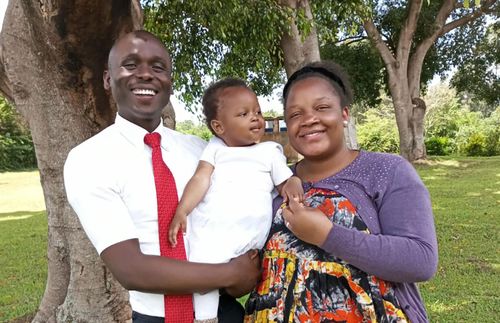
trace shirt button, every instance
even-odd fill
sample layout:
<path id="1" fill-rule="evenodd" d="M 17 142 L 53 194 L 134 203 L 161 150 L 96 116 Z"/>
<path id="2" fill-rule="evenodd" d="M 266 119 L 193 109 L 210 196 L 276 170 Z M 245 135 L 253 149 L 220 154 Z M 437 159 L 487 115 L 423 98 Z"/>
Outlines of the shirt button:
<path id="1" fill-rule="evenodd" d="M 334 188 L 334 189 L 338 189 L 339 187 L 339 185 L 335 185 Z"/>

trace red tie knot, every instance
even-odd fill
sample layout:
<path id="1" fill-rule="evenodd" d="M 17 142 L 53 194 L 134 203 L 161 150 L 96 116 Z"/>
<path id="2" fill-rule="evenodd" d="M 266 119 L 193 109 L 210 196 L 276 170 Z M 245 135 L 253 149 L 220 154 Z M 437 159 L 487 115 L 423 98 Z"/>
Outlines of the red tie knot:
<path id="1" fill-rule="evenodd" d="M 155 132 L 153 132 L 145 135 L 144 140 L 145 143 L 152 148 L 155 148 L 160 146 L 161 139 L 161 135 L 159 133 Z"/>

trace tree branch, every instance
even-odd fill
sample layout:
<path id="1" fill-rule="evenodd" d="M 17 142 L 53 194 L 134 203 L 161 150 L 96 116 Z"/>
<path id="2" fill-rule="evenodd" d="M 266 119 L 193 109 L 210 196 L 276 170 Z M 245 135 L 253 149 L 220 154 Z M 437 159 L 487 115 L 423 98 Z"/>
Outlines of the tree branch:
<path id="1" fill-rule="evenodd" d="M 495 8 L 492 6 L 498 1 L 494 0 L 484 2 L 480 9 L 473 12 L 469 14 L 459 18 L 444 25 L 441 29 L 439 36 L 441 36 L 454 29 L 464 25 L 469 22 L 474 20 L 486 14 L 490 13 L 495 12 Z"/>
<path id="2" fill-rule="evenodd" d="M 381 36 L 372 19 L 366 19 L 363 23 L 366 32 L 376 48 L 379 52 L 388 70 L 392 70 L 396 61 L 392 53 L 386 44 L 381 37 Z"/>
<path id="3" fill-rule="evenodd" d="M 349 44 L 359 41 L 367 39 L 367 37 L 362 35 L 355 35 L 357 36 L 352 36 L 346 37 L 337 41 L 336 43 L 338 44 L 342 44 L 342 43 L 346 42 Z"/>
<path id="4" fill-rule="evenodd" d="M 413 97 L 419 96 L 420 74 L 423 62 L 429 48 L 433 45 L 437 38 L 456 28 L 476 19 L 485 14 L 494 11 L 492 7 L 498 0 L 489 0 L 483 3 L 479 10 L 473 12 L 448 23 L 446 21 L 454 9 L 461 7 L 461 4 L 455 0 L 445 0 L 436 17 L 434 24 L 436 28 L 432 34 L 420 42 L 416 47 L 415 51 L 410 58 L 409 71 L 408 70 L 410 92 L 413 93 Z"/>
<path id="5" fill-rule="evenodd" d="M 414 33 L 416 29 L 418 18 L 420 14 L 423 0 L 410 0 L 408 11 L 408 15 L 405 21 L 401 30 L 396 52 L 398 62 L 402 63 L 406 63 L 409 56 L 412 41 Z"/>

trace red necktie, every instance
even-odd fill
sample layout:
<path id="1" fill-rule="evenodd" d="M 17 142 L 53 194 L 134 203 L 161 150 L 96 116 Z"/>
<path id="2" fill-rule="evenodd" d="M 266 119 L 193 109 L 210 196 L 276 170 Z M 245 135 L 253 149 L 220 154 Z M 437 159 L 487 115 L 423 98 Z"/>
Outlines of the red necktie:
<path id="1" fill-rule="evenodd" d="M 186 256 L 182 231 L 183 230 L 179 230 L 177 238 L 178 245 L 174 248 L 168 243 L 168 228 L 178 204 L 178 197 L 174 177 L 162 158 L 161 147 L 160 145 L 161 137 L 159 133 L 154 132 L 144 136 L 144 142 L 152 148 L 152 160 L 157 199 L 160 250 L 161 256 L 182 260 L 186 260 Z M 192 323 L 194 318 L 193 313 L 192 295 L 164 295 L 165 317 L 165 322 L 170 323 Z"/>

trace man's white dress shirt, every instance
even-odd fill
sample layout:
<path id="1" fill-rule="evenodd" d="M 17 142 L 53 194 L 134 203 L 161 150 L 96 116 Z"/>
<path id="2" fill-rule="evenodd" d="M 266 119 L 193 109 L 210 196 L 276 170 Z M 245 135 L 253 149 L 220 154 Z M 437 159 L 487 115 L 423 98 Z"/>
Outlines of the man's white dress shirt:
<path id="1" fill-rule="evenodd" d="M 117 115 L 115 123 L 71 150 L 64 167 L 64 179 L 66 191 L 69 202 L 77 214 L 86 233 L 99 254 L 108 247 L 119 242 L 135 238 L 139 239 L 141 251 L 145 254 L 160 255 L 157 219 L 157 204 L 151 156 L 151 148 L 144 143 L 143 139 L 147 131 Z M 179 198 L 181 197 L 185 186 L 195 171 L 200 156 L 206 144 L 203 140 L 196 137 L 182 134 L 164 127 L 161 123 L 155 131 L 160 133 L 162 138 L 161 143 L 163 159 L 174 175 Z M 147 315 L 164 317 L 163 295 L 152 294 L 130 291 L 130 302 L 133 310 Z"/>

